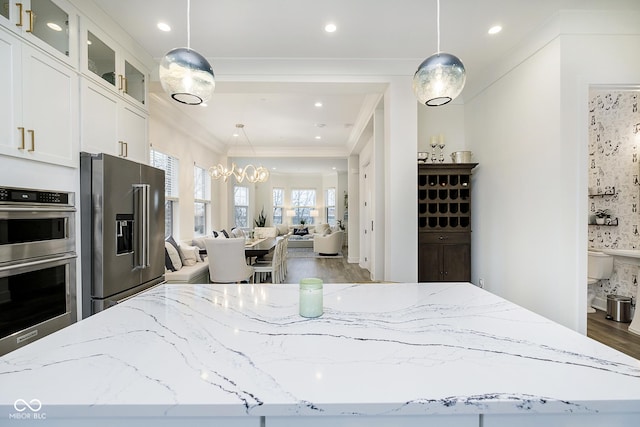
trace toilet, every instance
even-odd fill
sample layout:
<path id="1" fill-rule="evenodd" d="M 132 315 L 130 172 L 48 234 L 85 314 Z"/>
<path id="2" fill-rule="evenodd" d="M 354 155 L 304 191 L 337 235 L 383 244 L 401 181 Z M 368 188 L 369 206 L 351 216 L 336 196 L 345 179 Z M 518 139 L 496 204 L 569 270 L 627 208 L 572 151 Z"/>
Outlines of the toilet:
<path id="1" fill-rule="evenodd" d="M 613 257 L 605 253 L 592 250 L 588 250 L 588 285 L 596 284 L 601 280 L 610 278 L 613 270 Z M 593 313 L 596 311 L 591 306 L 595 295 L 588 293 L 587 313 Z M 640 335 L 640 318 L 637 322 L 638 332 Z"/>

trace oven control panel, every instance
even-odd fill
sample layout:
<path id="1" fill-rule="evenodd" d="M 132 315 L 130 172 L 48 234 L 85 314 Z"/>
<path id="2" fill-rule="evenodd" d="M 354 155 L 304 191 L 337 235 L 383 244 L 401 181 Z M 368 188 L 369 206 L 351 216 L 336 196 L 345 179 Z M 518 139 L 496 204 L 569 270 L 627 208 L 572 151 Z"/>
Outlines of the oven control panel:
<path id="1" fill-rule="evenodd" d="M 56 205 L 61 205 L 68 206 L 74 204 L 70 192 L 60 192 L 40 190 L 17 188 L 0 187 L 0 203 L 6 204 L 17 203 L 37 204 Z"/>

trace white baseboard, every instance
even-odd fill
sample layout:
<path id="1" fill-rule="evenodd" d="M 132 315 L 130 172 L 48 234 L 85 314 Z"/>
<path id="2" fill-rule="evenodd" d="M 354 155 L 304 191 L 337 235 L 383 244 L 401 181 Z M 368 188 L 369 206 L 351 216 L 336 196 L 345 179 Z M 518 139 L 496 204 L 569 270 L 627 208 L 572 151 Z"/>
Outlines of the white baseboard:
<path id="1" fill-rule="evenodd" d="M 608 310 L 607 309 L 607 302 L 605 298 L 599 297 L 595 297 L 591 306 L 594 308 L 604 311 Z"/>

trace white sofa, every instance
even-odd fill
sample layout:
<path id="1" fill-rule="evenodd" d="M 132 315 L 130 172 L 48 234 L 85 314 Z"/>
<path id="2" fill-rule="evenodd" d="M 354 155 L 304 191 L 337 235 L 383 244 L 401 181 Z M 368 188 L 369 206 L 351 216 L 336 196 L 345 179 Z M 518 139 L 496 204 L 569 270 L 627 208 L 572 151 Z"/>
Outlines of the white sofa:
<path id="1" fill-rule="evenodd" d="M 317 234 L 314 235 L 313 244 L 313 251 L 320 254 L 325 254 L 329 255 L 338 254 L 342 249 L 344 232 L 340 230 L 325 235 Z"/>
<path id="2" fill-rule="evenodd" d="M 175 284 L 188 284 L 209 283 L 209 265 L 207 257 L 204 257 L 204 261 L 200 261 L 193 265 L 189 266 L 183 265 L 178 271 L 171 271 L 165 270 L 165 279 L 166 283 Z M 187 241 L 180 241 L 179 246 L 185 245 L 190 246 L 192 245 L 192 240 Z"/>
<path id="3" fill-rule="evenodd" d="M 329 224 L 325 223 L 319 223 L 321 224 L 303 225 L 290 225 L 289 228 L 290 235 L 289 240 L 289 247 L 305 247 L 312 248 L 313 246 L 314 236 L 319 234 L 323 235 L 329 232 L 330 228 Z M 300 236 L 295 234 L 295 229 L 306 228 L 308 232 L 308 234 Z"/>

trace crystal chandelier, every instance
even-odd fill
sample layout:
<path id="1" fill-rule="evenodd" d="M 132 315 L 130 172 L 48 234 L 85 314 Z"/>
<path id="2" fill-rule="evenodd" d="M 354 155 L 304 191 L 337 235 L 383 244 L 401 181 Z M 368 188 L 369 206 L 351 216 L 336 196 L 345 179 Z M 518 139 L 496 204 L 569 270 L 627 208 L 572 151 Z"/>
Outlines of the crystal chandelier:
<path id="1" fill-rule="evenodd" d="M 440 0 L 437 0 L 437 52 L 424 60 L 420 65 L 413 78 L 413 91 L 420 102 L 428 106 L 438 106 L 446 104 L 456 98 L 462 91 L 465 84 L 466 76 L 466 72 L 464 66 L 459 58 L 451 54 L 445 53 L 440 51 Z"/>
<path id="2" fill-rule="evenodd" d="M 166 54 L 161 61 L 159 68 L 159 78 L 164 91 L 170 95 L 177 102 L 190 105 L 198 105 L 209 100 L 215 88 L 214 74 L 211 65 L 202 55 L 190 48 L 190 0 L 187 0 L 187 48 L 174 48 Z"/>
<path id="3" fill-rule="evenodd" d="M 250 183 L 261 183 L 265 182 L 269 179 L 270 173 L 265 167 L 261 166 L 256 167 L 250 163 L 243 168 L 239 168 L 233 161 L 230 168 L 225 165 L 220 164 L 210 167 L 208 171 L 211 177 L 215 179 L 222 179 L 225 183 L 232 175 L 238 183 L 242 183 L 245 179 Z M 244 129 L 244 124 L 236 124 L 235 127 L 240 130 L 249 144 L 255 156 L 255 151 Z M 237 132 L 233 134 L 236 137 L 240 135 Z"/>

